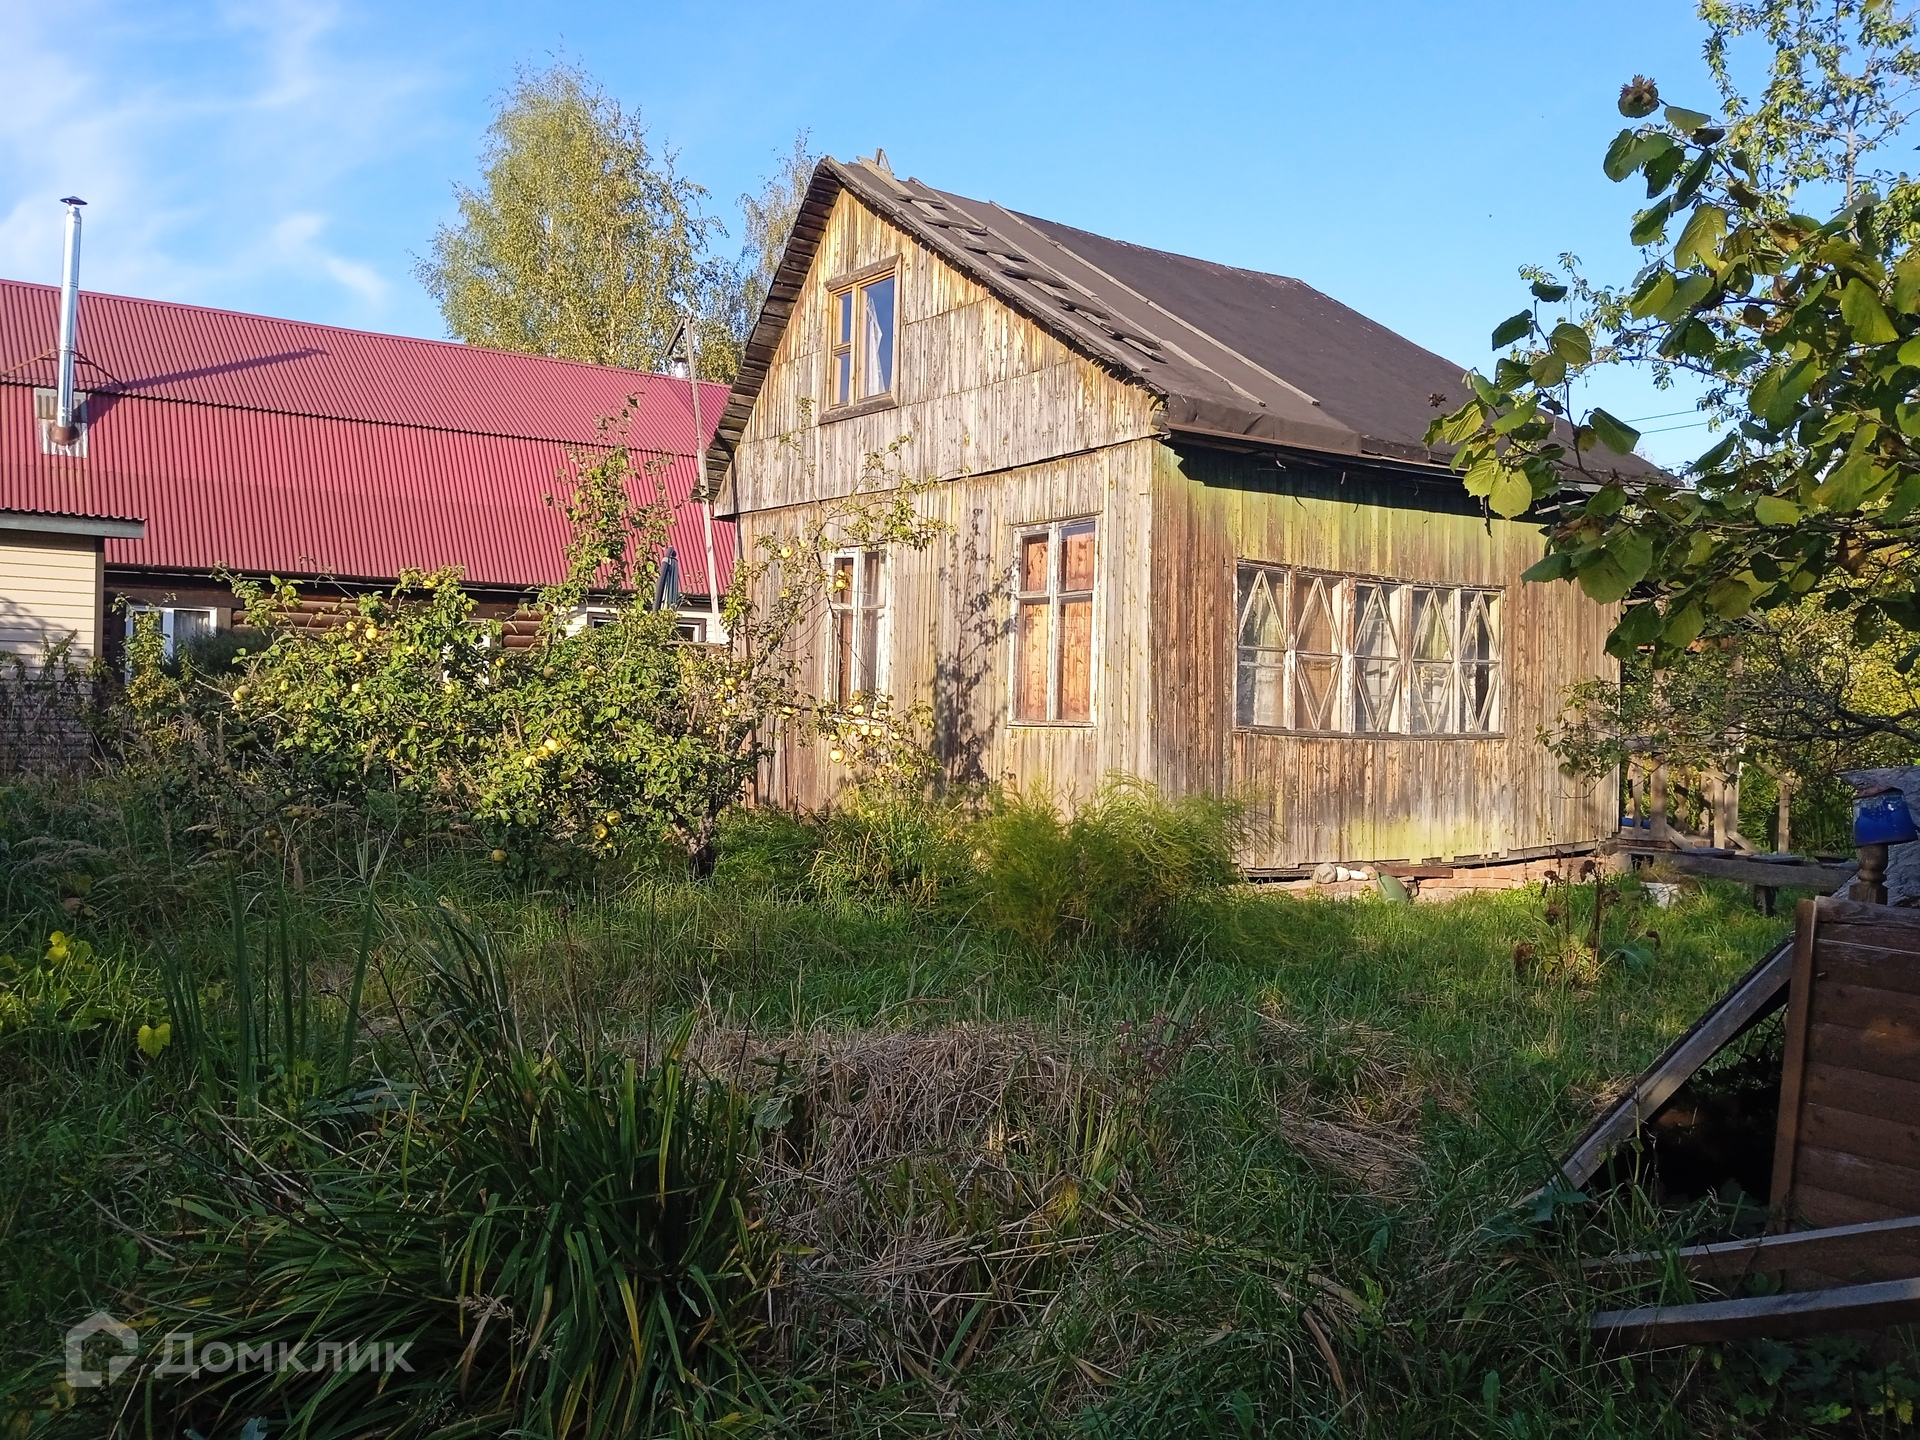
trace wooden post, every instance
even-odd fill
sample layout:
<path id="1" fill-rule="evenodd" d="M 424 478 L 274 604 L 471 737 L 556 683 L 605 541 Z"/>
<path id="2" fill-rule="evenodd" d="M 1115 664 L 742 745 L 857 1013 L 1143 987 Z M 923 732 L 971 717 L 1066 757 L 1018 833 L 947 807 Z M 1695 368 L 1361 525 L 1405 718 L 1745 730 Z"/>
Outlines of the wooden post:
<path id="1" fill-rule="evenodd" d="M 1789 772 L 1783 770 L 1777 773 L 1777 831 L 1775 848 L 1777 852 L 1785 853 L 1791 851 L 1790 826 L 1790 798 L 1795 785 L 1795 777 Z"/>
<path id="2" fill-rule="evenodd" d="M 1860 868 L 1848 892 L 1848 898 L 1868 904 L 1884 905 L 1887 901 L 1886 877 L 1889 847 L 1885 844 L 1868 844 L 1857 847 Z"/>
<path id="3" fill-rule="evenodd" d="M 1629 811 L 1632 821 L 1632 831 L 1636 844 L 1642 837 L 1641 821 L 1645 816 L 1645 766 L 1643 761 L 1629 756 L 1627 768 L 1630 802 Z"/>
<path id="4" fill-rule="evenodd" d="M 1651 779 L 1651 839 L 1656 846 L 1663 846 L 1671 843 L 1667 819 L 1667 772 L 1664 757 L 1654 757 Z"/>
<path id="5" fill-rule="evenodd" d="M 1724 778 L 1717 767 L 1702 772 L 1701 779 L 1702 796 L 1708 813 L 1708 836 L 1710 845 L 1715 848 L 1727 848 L 1727 834 L 1725 824 L 1724 792 L 1725 788 Z"/>

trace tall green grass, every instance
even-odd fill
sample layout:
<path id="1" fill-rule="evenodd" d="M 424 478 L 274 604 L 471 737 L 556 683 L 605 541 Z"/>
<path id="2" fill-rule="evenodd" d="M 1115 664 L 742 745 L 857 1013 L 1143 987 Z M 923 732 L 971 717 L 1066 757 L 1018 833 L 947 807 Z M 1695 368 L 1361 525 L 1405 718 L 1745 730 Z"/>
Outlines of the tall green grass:
<path id="1" fill-rule="evenodd" d="M 255 1020 L 256 1113 L 243 1113 L 231 879 L 168 860 L 153 883 L 195 903 L 157 909 L 120 875 L 166 828 L 130 814 L 99 848 L 92 895 L 74 916 L 51 878 L 0 917 L 19 934 L 65 926 L 160 969 L 163 954 L 195 978 L 217 1051 L 203 1067 L 183 1040 L 155 1065 L 117 1055 L 109 1072 L 44 1037 L 1 1054 L 0 1139 L 38 1187 L 0 1227 L 0 1268 L 52 1277 L 19 1309 L 4 1374 L 43 1376 L 72 1318 L 136 1301 L 156 1326 L 187 1310 L 275 1317 L 276 1335 L 418 1332 L 433 1375 L 382 1391 L 155 1387 L 156 1434 L 183 1423 L 221 1440 L 251 1418 L 384 1434 L 431 1410 L 474 1433 L 587 1433 L 586 1385 L 599 1434 L 755 1422 L 799 1435 L 1846 1435 L 1898 1433 L 1915 1389 L 1912 1359 L 1831 1343 L 1610 1358 L 1585 1341 L 1586 1310 L 1681 1292 L 1595 1286 L 1583 1256 L 1698 1237 L 1734 1221 L 1730 1198 L 1671 1215 L 1629 1191 L 1516 1207 L 1587 1119 L 1783 932 L 1739 891 L 1708 886 L 1657 912 L 1631 886 L 1609 925 L 1661 935 L 1652 965 L 1603 964 L 1590 980 L 1515 968 L 1515 946 L 1547 944 L 1553 931 L 1534 890 L 1415 906 L 1297 898 L 1232 884 L 1206 860 L 1226 826 L 1154 817 L 1105 851 L 1071 816 L 1027 813 L 997 849 L 984 833 L 1011 804 L 981 820 L 964 812 L 732 818 L 712 882 L 660 869 L 537 889 L 452 849 L 400 853 L 378 874 L 342 846 L 333 868 L 239 872 Z M 1033 853 L 1063 854 L 1076 879 L 994 914 L 993 892 Z M 550 1284 L 591 1344 L 545 1370 L 531 1336 Z M 296 1112 L 275 1087 L 287 1035 L 319 1075 Z M 668 1151 L 670 1206 L 660 1204 L 660 1137 L 691 1128 L 715 1143 Z M 1146 900 L 1096 904 L 1107 873 L 1144 877 Z M 356 971 L 364 976 L 346 1085 L 335 1084 Z M 1162 849 L 1163 824 L 1188 879 L 1152 888 Z M 637 1353 L 621 1273 L 634 1277 L 635 1313 L 660 1316 Z M 649 1268 L 636 1236 L 688 1260 Z M 71 1433 L 98 1433 L 98 1410 L 81 1410 Z"/>

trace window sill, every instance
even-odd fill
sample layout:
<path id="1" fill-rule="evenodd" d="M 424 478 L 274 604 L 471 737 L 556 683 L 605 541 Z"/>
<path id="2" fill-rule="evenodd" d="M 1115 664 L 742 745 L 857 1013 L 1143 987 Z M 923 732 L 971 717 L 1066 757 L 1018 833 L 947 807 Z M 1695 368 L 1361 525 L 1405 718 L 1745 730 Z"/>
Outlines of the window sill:
<path id="1" fill-rule="evenodd" d="M 898 407 L 898 400 L 890 393 L 885 395 L 875 396 L 852 404 L 835 407 L 823 412 L 819 420 L 822 425 L 837 421 L 857 418 Z"/>
<path id="2" fill-rule="evenodd" d="M 1094 721 L 1057 721 L 1026 719 L 1010 719 L 1008 725 L 1023 729 L 1091 731 L 1097 727 Z"/>

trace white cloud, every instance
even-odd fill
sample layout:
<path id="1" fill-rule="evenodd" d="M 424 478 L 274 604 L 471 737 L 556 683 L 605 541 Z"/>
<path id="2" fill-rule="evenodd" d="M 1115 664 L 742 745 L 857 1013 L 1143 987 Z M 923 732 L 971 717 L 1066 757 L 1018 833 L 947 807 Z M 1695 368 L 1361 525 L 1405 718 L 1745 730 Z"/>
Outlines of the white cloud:
<path id="1" fill-rule="evenodd" d="M 359 18 L 321 0 L 271 0 L 267 3 L 130 5 L 94 0 L 49 7 L 40 0 L 0 0 L 0 95 L 0 275 L 51 282 L 58 276 L 62 195 L 77 193 L 90 201 L 82 271 L 86 287 L 376 325 L 390 313 L 406 269 L 405 255 L 354 253 L 362 175 L 393 160 L 434 89 L 420 64 L 403 61 L 354 33 Z M 368 233 L 362 244 L 386 246 L 389 237 Z"/>

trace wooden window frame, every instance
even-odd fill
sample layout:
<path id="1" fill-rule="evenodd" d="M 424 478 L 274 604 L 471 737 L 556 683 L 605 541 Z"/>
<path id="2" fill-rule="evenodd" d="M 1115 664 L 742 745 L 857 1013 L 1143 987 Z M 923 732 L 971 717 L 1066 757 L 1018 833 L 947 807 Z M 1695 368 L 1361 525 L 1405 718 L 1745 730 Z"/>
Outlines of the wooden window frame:
<path id="1" fill-rule="evenodd" d="M 836 577 L 843 562 L 851 566 L 850 592 L 843 601 L 833 578 L 828 583 L 826 664 L 821 694 L 830 704 L 849 705 L 859 696 L 884 692 L 889 682 L 892 567 L 887 546 L 870 546 L 843 549 L 828 556 L 829 577 Z M 844 671 L 849 659 L 857 674 L 864 664 L 873 683 L 865 687 L 853 685 Z M 878 597 L 871 595 L 863 583 L 876 563 L 878 568 Z M 843 619 L 848 628 L 848 653 L 843 655 L 841 628 Z M 873 654 L 863 653 L 870 644 Z"/>
<path id="2" fill-rule="evenodd" d="M 1011 634 L 1008 699 L 1010 723 L 1021 726 L 1091 729 L 1098 721 L 1100 655 L 1103 609 L 1099 601 L 1102 549 L 1100 516 L 1080 515 L 1016 527 L 1014 532 L 1013 615 Z M 1063 717 L 1062 675 L 1065 640 L 1063 613 L 1067 604 L 1084 601 L 1088 606 L 1086 715 L 1084 719 Z M 1026 613 L 1044 608 L 1047 667 L 1045 713 L 1039 716 L 1022 714 L 1022 660 L 1021 629 Z M 1094 553 L 1089 587 L 1067 589 L 1065 537 L 1083 531 L 1092 535 Z M 1045 587 L 1031 590 L 1025 587 L 1022 560 L 1027 542 L 1043 537 L 1047 540 Z"/>
<path id="3" fill-rule="evenodd" d="M 1497 739 L 1505 737 L 1504 587 L 1409 581 L 1382 576 L 1348 574 L 1243 558 L 1233 567 L 1231 725 L 1238 732 L 1360 739 Z M 1301 726 L 1300 637 L 1296 634 L 1295 591 L 1299 580 L 1322 584 L 1333 608 L 1330 626 L 1337 651 L 1332 706 L 1326 727 Z M 1441 729 L 1415 730 L 1417 670 L 1424 664 L 1416 655 L 1419 637 L 1413 629 L 1416 591 L 1445 595 L 1451 669 L 1447 724 Z M 1367 658 L 1356 650 L 1364 593 L 1384 589 L 1396 654 L 1390 658 L 1395 674 L 1386 728 L 1360 729 L 1360 685 Z M 1244 630 L 1255 591 L 1251 578 L 1263 577 L 1276 605 L 1282 638 L 1278 724 L 1255 722 L 1250 712 L 1258 703 L 1258 687 L 1243 686 L 1243 672 L 1273 672 L 1272 647 L 1245 644 Z M 1481 662 L 1465 655 L 1465 629 L 1472 606 L 1485 601 L 1490 658 Z M 1468 722 L 1468 676 L 1484 671 L 1488 677 L 1485 726 Z"/>
<path id="4" fill-rule="evenodd" d="M 824 392 L 828 397 L 822 419 L 841 419 L 895 407 L 900 377 L 901 294 L 902 257 L 896 256 L 831 279 L 826 286 L 826 371 Z M 887 279 L 893 280 L 892 363 L 887 390 L 870 395 L 863 394 L 864 380 L 859 336 L 860 296 L 867 288 Z M 842 300 L 851 296 L 852 310 L 850 337 L 843 343 L 840 338 Z M 838 373 L 841 355 L 848 357 L 849 379 L 847 400 L 839 400 Z"/>

